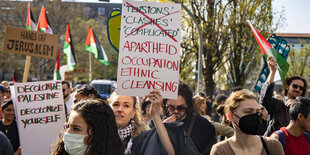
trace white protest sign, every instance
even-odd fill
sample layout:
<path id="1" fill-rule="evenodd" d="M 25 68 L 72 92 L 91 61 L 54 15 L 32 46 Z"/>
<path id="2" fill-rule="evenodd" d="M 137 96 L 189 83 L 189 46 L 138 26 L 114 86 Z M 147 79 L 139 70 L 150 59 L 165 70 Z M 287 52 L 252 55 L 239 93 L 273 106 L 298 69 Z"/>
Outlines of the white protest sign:
<path id="1" fill-rule="evenodd" d="M 118 67 L 117 86 L 117 94 L 121 95 L 138 96 L 144 96 L 153 90 L 159 90 L 164 98 L 177 98 L 180 60 L 180 36 L 181 31 L 180 27 L 181 23 L 181 5 L 172 3 L 161 3 L 145 2 L 124 0 L 122 6 L 122 16 L 121 25 Z"/>
<path id="2" fill-rule="evenodd" d="M 58 137 L 60 130 L 63 129 L 63 126 L 66 120 L 65 113 L 63 96 L 62 91 L 62 86 L 61 81 L 45 81 L 43 82 L 39 82 L 17 83 L 11 87 L 12 97 L 16 115 L 19 134 L 21 149 L 23 155 L 31 155 L 36 154 L 45 155 L 50 154 L 51 145 L 55 143 Z"/>

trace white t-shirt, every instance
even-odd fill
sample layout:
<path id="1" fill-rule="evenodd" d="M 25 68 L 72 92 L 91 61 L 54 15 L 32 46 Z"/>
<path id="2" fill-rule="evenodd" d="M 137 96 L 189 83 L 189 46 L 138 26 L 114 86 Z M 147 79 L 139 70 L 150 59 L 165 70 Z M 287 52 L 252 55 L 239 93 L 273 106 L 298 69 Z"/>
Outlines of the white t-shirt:
<path id="1" fill-rule="evenodd" d="M 70 94 L 69 97 L 70 97 L 68 101 L 66 102 L 65 103 L 67 110 L 67 115 L 69 115 L 72 109 L 73 103 L 73 95 Z"/>

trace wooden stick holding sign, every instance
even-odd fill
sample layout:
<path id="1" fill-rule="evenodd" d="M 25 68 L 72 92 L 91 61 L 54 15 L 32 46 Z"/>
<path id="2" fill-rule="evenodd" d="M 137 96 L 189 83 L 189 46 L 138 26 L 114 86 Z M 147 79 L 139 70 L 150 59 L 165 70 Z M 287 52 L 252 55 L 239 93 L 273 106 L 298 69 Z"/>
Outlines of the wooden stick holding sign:
<path id="1" fill-rule="evenodd" d="M 23 78 L 23 82 L 27 82 L 29 70 L 31 60 L 31 56 L 27 56 L 26 59 L 24 73 Z"/>
<path id="2" fill-rule="evenodd" d="M 3 52 L 13 53 L 16 54 L 27 55 L 25 66 L 23 81 L 24 82 L 26 82 L 28 77 L 29 69 L 31 60 L 31 56 L 49 59 L 55 60 L 56 59 L 56 55 L 58 44 L 58 35 L 49 34 L 41 32 L 26 30 L 21 28 L 7 27 L 6 30 L 3 47 Z"/>

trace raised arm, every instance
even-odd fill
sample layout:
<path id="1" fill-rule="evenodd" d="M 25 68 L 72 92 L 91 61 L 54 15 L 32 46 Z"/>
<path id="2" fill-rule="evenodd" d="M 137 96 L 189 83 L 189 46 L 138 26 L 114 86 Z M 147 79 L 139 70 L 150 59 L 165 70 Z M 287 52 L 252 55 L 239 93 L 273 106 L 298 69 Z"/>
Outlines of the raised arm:
<path id="1" fill-rule="evenodd" d="M 270 72 L 266 82 L 263 86 L 260 93 L 260 104 L 262 104 L 267 110 L 269 114 L 273 114 L 274 110 L 274 105 L 271 103 L 274 103 L 273 95 L 274 79 L 275 76 L 277 63 L 276 62 L 272 57 L 268 57 L 268 62 L 267 62 Z"/>
<path id="2" fill-rule="evenodd" d="M 172 144 L 165 126 L 164 125 L 160 117 L 160 108 L 163 101 L 163 99 L 159 91 L 153 91 L 146 97 L 149 97 L 151 102 L 151 115 L 157 132 L 159 136 L 159 138 L 165 149 L 168 155 L 174 155 L 175 153 L 174 148 Z"/>
<path id="3" fill-rule="evenodd" d="M 267 82 L 270 84 L 274 82 L 274 78 L 276 73 L 276 69 L 277 63 L 273 58 L 274 57 L 268 57 L 268 61 L 267 64 L 270 71 L 270 73 L 267 79 Z"/>

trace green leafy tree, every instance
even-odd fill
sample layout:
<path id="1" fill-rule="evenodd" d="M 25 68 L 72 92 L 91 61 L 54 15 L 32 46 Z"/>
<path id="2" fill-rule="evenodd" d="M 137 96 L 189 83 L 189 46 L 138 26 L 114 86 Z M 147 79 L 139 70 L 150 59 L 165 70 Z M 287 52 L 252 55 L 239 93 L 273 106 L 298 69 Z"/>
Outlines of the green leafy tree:
<path id="1" fill-rule="evenodd" d="M 59 35 L 58 45 L 58 49 L 60 52 L 61 65 L 65 65 L 67 63 L 65 54 L 63 52 L 64 41 L 66 30 L 66 25 L 70 23 L 71 32 L 77 61 L 77 65 L 76 69 L 80 72 L 75 74 L 75 81 L 88 81 L 89 69 L 89 57 L 88 53 L 85 49 L 85 41 L 89 26 L 91 25 L 104 48 L 109 58 L 110 64 L 109 66 L 105 67 L 92 56 L 92 65 L 93 69 L 92 76 L 94 78 L 100 78 L 115 79 L 117 75 L 117 59 L 118 55 L 108 43 L 105 24 L 99 22 L 103 17 L 98 17 L 95 19 L 89 19 L 98 12 L 93 11 L 84 4 L 80 3 L 61 2 L 61 0 L 45 1 L 39 0 L 31 2 L 31 9 L 35 19 L 37 20 L 42 6 L 44 5 L 46 8 L 49 21 L 53 30 L 53 33 Z M 1 16 L 0 17 L 0 46 L 2 47 L 6 27 L 9 26 L 25 28 L 27 13 L 27 2 L 19 2 L 5 1 L 0 3 L 1 8 L 0 11 Z M 9 73 L 14 70 L 18 77 L 18 81 L 21 81 L 23 75 L 26 56 L 0 52 L 0 62 L 2 73 Z M 39 80 L 51 80 L 55 66 L 55 60 L 44 59 L 32 57 L 30 69 L 29 73 L 29 77 L 35 77 Z M 8 77 L 0 77 L 1 79 L 5 79 Z"/>
<path id="2" fill-rule="evenodd" d="M 220 79 L 224 85 L 235 86 L 239 85 L 244 86 L 247 80 L 253 71 L 258 70 L 260 57 L 258 47 L 254 37 L 246 21 L 250 20 L 255 27 L 259 29 L 263 35 L 272 30 L 273 14 L 271 8 L 271 0 L 266 0 L 252 1 L 248 0 L 242 1 L 202 0 L 200 1 L 183 1 L 184 6 L 188 8 L 197 20 L 202 30 L 203 42 L 203 77 L 207 95 L 212 96 L 219 80 Z M 192 52 L 198 55 L 198 35 L 197 29 L 193 24 L 190 16 L 186 12 L 182 18 L 185 24 L 183 25 L 182 48 L 188 53 Z M 194 59 L 183 59 L 192 61 Z M 228 75 L 225 77 L 221 76 L 223 75 Z"/>
<path id="3" fill-rule="evenodd" d="M 305 42 L 300 42 L 300 45 L 303 45 L 304 47 L 300 49 L 294 50 L 296 49 L 291 49 L 290 54 L 289 52 L 288 63 L 290 64 L 290 68 L 288 74 L 288 76 L 297 75 L 301 76 L 305 78 L 309 81 L 310 77 L 310 63 L 309 65 L 310 57 L 310 45 L 308 44 L 305 45 Z"/>
<path id="4" fill-rule="evenodd" d="M 216 86 L 214 78 L 215 73 L 222 67 L 227 58 L 227 54 L 226 51 L 228 47 L 229 41 L 228 29 L 227 20 L 228 13 L 224 11 L 226 11 L 228 6 L 231 2 L 229 2 L 223 6 L 222 1 L 216 2 L 214 0 L 202 1 L 185 1 L 184 6 L 188 8 L 197 20 L 202 30 L 203 44 L 203 67 L 202 71 L 206 88 L 206 94 L 211 96 L 213 93 Z M 198 36 L 197 28 L 193 24 L 190 16 L 186 12 L 182 19 L 188 24 L 183 26 L 182 47 L 189 51 L 193 52 L 197 55 L 198 54 L 198 44 L 197 40 Z M 187 26 L 192 28 L 187 28 Z M 197 56 L 196 56 L 196 60 L 197 62 Z"/>
<path id="5" fill-rule="evenodd" d="M 241 86 L 245 86 L 250 78 L 252 74 L 257 76 L 257 70 L 260 66 L 260 62 L 262 55 L 254 36 L 251 31 L 246 21 L 249 20 L 256 28 L 261 34 L 267 38 L 267 33 L 272 31 L 273 19 L 272 5 L 270 0 L 262 0 L 252 1 L 247 0 L 243 1 L 233 1 L 230 6 L 231 14 L 229 18 L 229 29 L 231 30 L 230 37 L 230 44 L 228 49 L 229 57 L 227 64 L 225 67 L 226 71 L 221 74 L 227 73 L 227 83 L 230 87 Z"/>
<path id="6" fill-rule="evenodd" d="M 54 34 L 60 34 L 65 33 L 66 25 L 69 21 L 77 16 L 83 17 L 83 12 L 79 12 L 74 9 L 82 10 L 82 5 L 77 5 L 75 8 L 69 5 L 65 5 L 59 0 L 53 1 L 36 1 L 31 4 L 31 9 L 35 19 L 38 19 L 38 15 L 40 14 L 41 6 L 45 6 L 47 11 L 47 15 L 52 28 Z M 5 27 L 10 26 L 22 28 L 25 28 L 26 24 L 27 12 L 27 2 L 20 2 L 4 1 L 0 4 L 2 9 L 0 11 L 3 16 L 0 17 L 1 23 L 0 27 L 3 32 L 5 31 Z M 55 60 L 44 59 L 32 57 L 29 73 L 30 77 L 35 77 L 39 80 L 51 79 L 55 66 Z M 22 76 L 24 71 L 23 67 L 25 63 L 25 56 L 16 55 L 8 53 L 1 53 L 2 60 L 7 60 L 3 58 L 7 58 L 12 59 L 12 61 L 0 61 L 6 66 L 12 63 L 13 67 L 11 68 L 7 67 L 1 68 L 4 72 L 9 72 L 13 69 L 21 78 Z M 59 39 L 58 43 L 58 47 L 59 51 L 62 51 L 63 45 L 63 40 Z M 1 34 L 1 39 L 3 39 L 4 34 L 5 33 Z M 19 81 L 21 81 L 20 77 Z"/>

